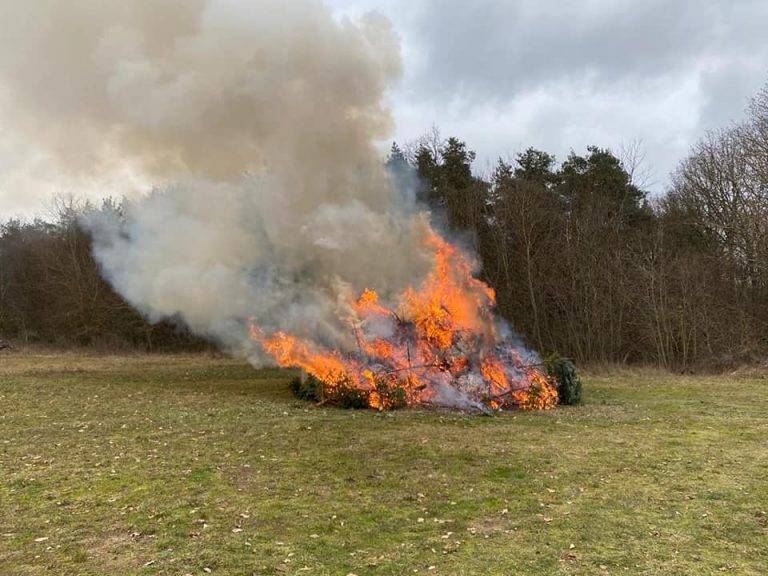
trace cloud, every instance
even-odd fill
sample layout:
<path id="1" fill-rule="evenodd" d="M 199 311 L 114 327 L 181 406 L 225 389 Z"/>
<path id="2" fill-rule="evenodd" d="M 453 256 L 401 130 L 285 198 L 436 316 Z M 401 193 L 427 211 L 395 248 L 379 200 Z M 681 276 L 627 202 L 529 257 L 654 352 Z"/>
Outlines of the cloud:
<path id="1" fill-rule="evenodd" d="M 470 100 L 507 99 L 527 90 L 567 80 L 576 83 L 586 82 L 598 89 L 607 89 L 648 78 L 672 77 L 684 73 L 704 60 L 740 58 L 757 50 L 765 53 L 766 43 L 764 31 L 755 23 L 768 21 L 768 5 L 764 2 L 727 2 L 720 0 L 636 1 L 630 0 L 592 0 L 584 2 L 539 2 L 534 0 L 465 2 L 449 0 L 431 3 L 432 9 L 423 13 L 412 34 L 426 55 L 419 79 L 424 95 L 448 92 Z"/>
<path id="2" fill-rule="evenodd" d="M 393 97 L 399 137 L 408 140 L 436 124 L 448 135 L 457 135 L 478 151 L 477 169 L 481 171 L 498 158 L 534 145 L 563 157 L 572 149 L 582 151 L 589 143 L 616 148 L 635 139 L 642 141 L 656 193 L 664 189 L 669 173 L 703 132 L 741 118 L 748 99 L 768 80 L 768 42 L 762 26 L 768 19 L 768 3 L 760 1 L 692 0 L 634 2 L 630 0 L 591 0 L 584 2 L 539 2 L 534 0 L 424 1 L 412 12 L 406 2 L 391 0 L 383 11 L 393 19 L 404 40 L 406 78 Z"/>

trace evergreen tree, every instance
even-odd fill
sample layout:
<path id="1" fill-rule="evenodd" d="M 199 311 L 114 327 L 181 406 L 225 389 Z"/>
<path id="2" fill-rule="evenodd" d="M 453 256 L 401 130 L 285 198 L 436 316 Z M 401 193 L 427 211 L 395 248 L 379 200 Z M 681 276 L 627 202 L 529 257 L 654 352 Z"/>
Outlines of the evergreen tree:
<path id="1" fill-rule="evenodd" d="M 516 157 L 516 162 L 517 166 L 514 170 L 514 175 L 516 178 L 545 185 L 550 185 L 556 182 L 556 175 L 553 170 L 556 160 L 554 156 L 534 148 L 528 148 L 525 152 L 519 153 Z"/>
<path id="2" fill-rule="evenodd" d="M 572 152 L 562 166 L 557 175 L 557 191 L 573 212 L 579 212 L 599 210 L 602 218 L 618 225 L 633 225 L 650 217 L 650 209 L 646 201 L 646 193 L 632 184 L 630 176 L 622 165 L 620 160 L 608 150 L 591 145 L 586 156 L 579 156 Z"/>

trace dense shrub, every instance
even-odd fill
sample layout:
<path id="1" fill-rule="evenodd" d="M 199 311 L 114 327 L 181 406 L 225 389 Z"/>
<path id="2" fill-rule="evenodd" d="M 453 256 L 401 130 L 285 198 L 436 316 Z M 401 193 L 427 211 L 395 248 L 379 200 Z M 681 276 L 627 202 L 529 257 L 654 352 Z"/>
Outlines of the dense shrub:
<path id="1" fill-rule="evenodd" d="M 304 378 L 297 376 L 289 384 L 290 389 L 297 398 L 307 401 L 326 403 L 349 409 L 362 409 L 372 406 L 380 405 L 390 410 L 406 408 L 408 402 L 407 392 L 396 380 L 392 380 L 385 377 L 378 378 L 375 383 L 375 389 L 371 391 L 358 389 L 349 379 L 343 379 L 337 384 L 331 387 L 312 375 L 307 374 Z"/>
<path id="2" fill-rule="evenodd" d="M 290 389 L 295 396 L 302 400 L 320 402 L 320 391 L 322 384 L 320 380 L 311 375 L 308 375 L 304 378 L 297 376 L 292 379 L 289 385 Z"/>
<path id="3" fill-rule="evenodd" d="M 575 405 L 580 403 L 582 398 L 582 384 L 575 367 L 574 363 L 569 359 L 554 353 L 547 358 L 545 365 L 549 376 L 555 380 L 560 404 L 565 405 Z"/>
<path id="4" fill-rule="evenodd" d="M 369 392 L 357 388 L 350 382 L 344 382 L 331 389 L 326 388 L 328 402 L 343 408 L 356 410 L 369 408 Z"/>

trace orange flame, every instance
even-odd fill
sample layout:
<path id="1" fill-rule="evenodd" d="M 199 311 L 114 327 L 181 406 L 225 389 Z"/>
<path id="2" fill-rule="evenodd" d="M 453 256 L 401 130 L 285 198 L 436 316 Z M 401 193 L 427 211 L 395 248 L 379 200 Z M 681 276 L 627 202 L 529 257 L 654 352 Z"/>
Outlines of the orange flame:
<path id="1" fill-rule="evenodd" d="M 251 335 L 275 360 L 279 366 L 301 368 L 316 377 L 330 393 L 353 389 L 362 394 L 369 407 L 378 409 L 433 403 L 473 407 L 485 406 L 490 408 L 517 407 L 523 410 L 550 409 L 557 403 L 557 394 L 548 377 L 535 367 L 525 365 L 517 351 L 508 343 L 498 341 L 496 325 L 492 312 L 495 301 L 495 291 L 473 276 L 474 263 L 466 254 L 430 229 L 424 239 L 425 247 L 433 253 L 433 267 L 421 287 L 407 289 L 399 300 L 396 313 L 382 303 L 378 293 L 368 288 L 356 301 L 349 302 L 350 322 L 357 340 L 357 350 L 343 354 L 326 349 L 318 343 L 282 332 L 266 335 L 252 322 Z M 391 327 L 391 334 L 386 336 L 371 334 L 368 327 L 373 319 Z"/>
<path id="2" fill-rule="evenodd" d="M 302 368 L 328 385 L 336 385 L 346 377 L 349 372 L 350 366 L 335 353 L 326 351 L 314 352 L 310 351 L 310 345 L 294 336 L 279 332 L 270 337 L 266 337 L 255 325 L 251 323 L 250 332 L 252 340 L 260 342 L 266 351 L 272 355 L 280 366 Z"/>

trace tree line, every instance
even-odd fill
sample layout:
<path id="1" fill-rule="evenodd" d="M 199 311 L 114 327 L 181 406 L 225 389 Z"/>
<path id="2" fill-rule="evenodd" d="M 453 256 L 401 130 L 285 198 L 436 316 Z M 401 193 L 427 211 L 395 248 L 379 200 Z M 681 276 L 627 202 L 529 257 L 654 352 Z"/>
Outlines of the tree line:
<path id="1" fill-rule="evenodd" d="M 436 131 L 408 146 L 393 145 L 388 162 L 393 171 L 418 175 L 420 198 L 443 214 L 449 228 L 467 236 L 482 260 L 484 278 L 496 289 L 499 309 L 534 349 L 564 353 L 581 362 L 619 362 L 650 363 L 677 370 L 703 366 L 715 368 L 763 358 L 768 350 L 768 86 L 751 103 L 743 122 L 706 134 L 674 172 L 668 192 L 652 199 L 638 181 L 638 149 L 630 147 L 623 155 L 592 146 L 583 154 L 571 153 L 561 164 L 549 153 L 530 148 L 510 162 L 500 159 L 489 177 L 481 178 L 471 172 L 474 153 L 458 138 L 442 139 Z"/>
<path id="2" fill-rule="evenodd" d="M 27 221 L 13 219 L 0 223 L 0 337 L 25 344 L 38 344 L 62 347 L 94 347 L 106 350 L 193 351 L 210 348 L 210 344 L 194 336 L 172 319 L 155 324 L 149 322 L 116 293 L 103 277 L 93 256 L 91 237 L 80 223 L 82 214 L 95 210 L 122 212 L 122 206 L 108 199 L 99 207 L 62 196 L 53 203 L 50 217 Z"/>
<path id="3" fill-rule="evenodd" d="M 496 289 L 499 310 L 532 347 L 544 352 L 557 351 L 580 362 L 624 362 L 654 364 L 673 369 L 727 366 L 764 357 L 768 349 L 768 86 L 751 103 L 742 122 L 707 134 L 678 166 L 665 193 L 653 198 L 643 189 L 636 147 L 619 153 L 595 146 L 558 162 L 553 155 L 530 147 L 510 161 L 499 160 L 491 174 L 481 177 L 471 171 L 475 154 L 460 138 L 441 138 L 437 130 L 405 146 L 394 144 L 386 164 L 401 184 L 418 182 L 418 198 L 444 219 L 445 227 L 464 238 L 481 257 L 483 278 Z M 10 220 L 0 224 L 0 338 L 68 346 L 132 347 L 147 350 L 196 350 L 209 346 L 172 320 L 152 325 L 120 297 L 102 277 L 92 255 L 89 235 L 78 223 L 81 212 L 96 209 L 89 204 L 59 200 L 52 218 L 29 221 Z M 121 205 L 107 201 L 98 209 L 120 211 Z"/>

